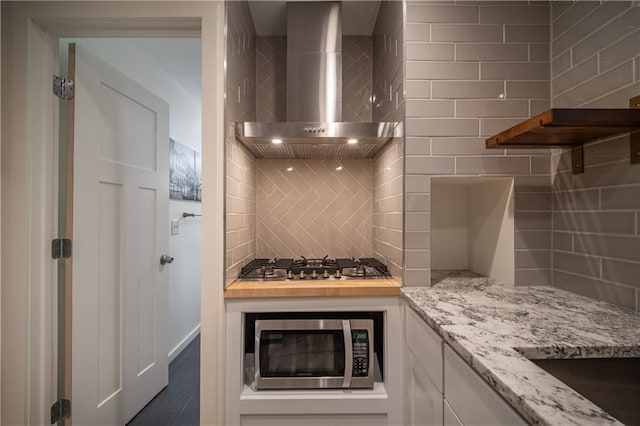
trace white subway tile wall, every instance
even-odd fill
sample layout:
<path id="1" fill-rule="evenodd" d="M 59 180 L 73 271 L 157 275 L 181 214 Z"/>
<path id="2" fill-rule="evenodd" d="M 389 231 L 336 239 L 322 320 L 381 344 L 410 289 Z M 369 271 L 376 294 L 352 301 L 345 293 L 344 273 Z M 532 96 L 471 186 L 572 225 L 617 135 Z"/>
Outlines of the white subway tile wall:
<path id="1" fill-rule="evenodd" d="M 571 176 L 570 151 L 557 152 L 552 155 L 553 183 L 553 285 L 632 309 L 639 310 L 640 286 L 640 165 L 629 165 L 629 135 L 623 135 L 585 145 L 585 174 Z M 600 2 L 596 1 L 562 2 L 552 2 L 552 103 L 554 107 L 577 107 L 627 108 L 631 97 L 640 95 L 640 7 L 637 2 L 623 1 Z"/>
<path id="2" fill-rule="evenodd" d="M 235 138 L 234 121 L 256 121 L 256 55 L 255 32 L 247 2 L 227 2 L 228 18 L 228 34 L 226 58 L 227 72 L 225 109 L 227 122 L 225 136 L 226 195 L 225 200 L 226 217 L 225 230 L 225 287 L 237 278 L 241 267 L 249 260 L 255 257 L 256 249 L 256 165 L 252 154 L 240 143 Z"/>
<path id="3" fill-rule="evenodd" d="M 403 194 L 404 156 L 402 139 L 398 138 L 388 143 L 373 161 L 373 177 L 372 188 L 373 198 L 372 217 L 372 255 L 386 263 L 392 275 L 402 282 L 404 245 L 403 238 Z M 403 7 L 401 2 L 393 1 L 382 1 L 373 33 L 372 69 L 373 93 L 373 102 L 372 119 L 376 121 L 390 121 L 399 122 L 404 119 L 405 111 L 404 87 L 403 64 L 404 60 L 403 41 Z M 429 147 L 426 141 L 416 140 L 413 146 L 416 152 L 423 152 Z M 447 55 L 447 51 L 439 51 L 437 46 L 428 53 L 432 55 Z M 425 27 L 417 26 L 414 30 L 415 36 L 424 35 Z M 430 91 L 430 87 L 417 87 L 418 92 Z M 425 108 L 438 109 L 437 105 L 421 105 Z M 415 199 L 416 203 L 425 202 Z M 439 107 L 448 108 L 444 104 Z"/>
<path id="4" fill-rule="evenodd" d="M 430 205 L 423 199 L 416 199 L 417 195 L 427 196 L 430 192 L 429 177 L 434 175 L 515 176 L 515 186 L 516 285 L 551 284 L 551 163 L 549 150 L 486 150 L 484 142 L 486 138 L 550 106 L 550 5 L 540 2 L 451 2 L 408 2 L 407 7 L 407 118 L 405 204 L 407 208 L 405 228 L 405 286 L 427 286 L 431 284 L 429 255 Z M 447 55 L 453 49 L 453 58 Z"/>
<path id="5" fill-rule="evenodd" d="M 373 163 L 373 211 L 372 248 L 374 257 L 385 261 L 392 275 L 398 280 L 402 281 L 403 249 L 403 205 L 402 201 L 403 183 L 403 146 L 401 137 L 387 144 L 377 156 Z M 405 210 L 409 211 L 414 210 L 420 211 L 428 207 L 428 195 L 420 194 L 414 194 L 411 198 L 405 199 Z"/>

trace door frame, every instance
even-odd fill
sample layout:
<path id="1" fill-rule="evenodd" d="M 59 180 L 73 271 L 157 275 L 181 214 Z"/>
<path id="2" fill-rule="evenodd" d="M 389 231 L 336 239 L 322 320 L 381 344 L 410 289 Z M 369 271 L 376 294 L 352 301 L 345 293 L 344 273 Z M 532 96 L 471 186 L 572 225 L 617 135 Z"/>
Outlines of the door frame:
<path id="1" fill-rule="evenodd" d="M 224 420 L 224 307 L 223 291 L 224 257 L 223 201 L 224 175 L 223 112 L 224 4 L 220 1 L 196 2 L 184 1 L 162 2 L 25 2 L 7 3 L 2 1 L 2 148 L 0 158 L 1 186 L 1 317 L 0 322 L 1 400 L 0 411 L 2 424 L 49 424 L 49 410 L 56 398 L 57 331 L 56 286 L 57 266 L 50 256 L 50 241 L 57 236 L 57 191 L 58 101 L 51 93 L 51 76 L 58 71 L 58 37 L 108 36 L 175 36 L 200 35 L 202 39 L 202 118 L 202 137 L 203 179 L 206 189 L 203 205 L 203 254 L 201 286 L 201 424 L 222 424 Z"/>

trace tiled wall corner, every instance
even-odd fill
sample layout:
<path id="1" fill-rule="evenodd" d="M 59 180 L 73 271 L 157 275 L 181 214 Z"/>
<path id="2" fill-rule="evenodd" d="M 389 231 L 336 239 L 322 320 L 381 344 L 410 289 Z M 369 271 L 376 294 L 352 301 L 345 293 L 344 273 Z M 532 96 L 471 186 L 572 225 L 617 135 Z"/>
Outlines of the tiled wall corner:
<path id="1" fill-rule="evenodd" d="M 302 256 L 320 259 L 326 255 L 334 257 L 370 257 L 372 249 L 372 230 L 371 226 L 372 204 L 372 162 L 367 160 L 268 160 L 257 160 L 257 256 L 267 258 L 298 258 Z"/>
<path id="2" fill-rule="evenodd" d="M 403 120 L 405 106 L 403 92 L 404 71 L 403 66 L 404 57 L 403 46 L 403 3 L 398 1 L 382 1 L 376 24 L 373 31 L 373 71 L 372 75 L 373 105 L 372 117 L 374 122 L 383 121 L 399 122 Z"/>
<path id="3" fill-rule="evenodd" d="M 623 135 L 595 142 L 584 146 L 585 174 L 571 175 L 570 151 L 557 152 L 552 156 L 553 185 L 553 284 L 558 287 L 639 311 L 640 285 L 640 166 L 629 164 L 629 135 Z M 561 2 L 552 2 L 552 79 L 553 107 L 627 108 L 631 97 L 640 95 L 640 31 L 640 5 L 626 1 L 601 2 L 595 1 Z"/>
<path id="4" fill-rule="evenodd" d="M 515 214 L 516 285 L 547 285 L 551 283 L 551 163 L 549 150 L 487 150 L 484 146 L 484 139 L 550 107 L 550 60 L 549 56 L 550 22 L 550 5 L 543 2 L 428 2 L 408 1 L 407 6 L 406 161 L 405 286 L 427 286 L 431 285 L 429 260 L 430 205 L 418 202 L 409 212 L 409 201 L 428 197 L 430 190 L 429 176 L 440 175 L 490 176 L 514 176 Z"/>
<path id="5" fill-rule="evenodd" d="M 226 121 L 255 121 L 255 97 L 256 41 L 255 32 L 247 1 L 231 1 L 225 3 L 227 8 L 227 26 L 228 30 L 226 56 L 227 69 L 226 80 Z"/>
<path id="6" fill-rule="evenodd" d="M 242 144 L 235 140 L 234 121 L 254 121 L 256 114 L 256 99 L 255 84 L 256 56 L 255 33 L 247 1 L 237 2 L 226 2 L 228 27 L 226 59 L 227 63 L 225 113 L 226 111 L 225 148 L 226 187 L 225 206 L 226 210 L 225 221 L 225 286 L 230 284 L 238 275 L 242 265 L 255 256 L 256 244 L 255 218 L 256 214 L 256 173 L 255 160 Z"/>
<path id="7" fill-rule="evenodd" d="M 377 155 L 373 163 L 373 256 L 386 262 L 391 274 L 399 281 L 403 281 L 404 246 L 403 231 L 405 201 L 403 197 L 404 154 L 404 144 L 402 138 L 396 138 L 385 146 Z M 380 7 L 372 38 L 373 44 L 372 100 L 373 104 L 372 121 L 402 122 L 405 116 L 404 83 L 404 18 L 403 3 L 395 1 L 382 1 Z"/>
<path id="8" fill-rule="evenodd" d="M 372 38 L 367 36 L 343 36 L 342 45 L 342 97 L 343 103 L 342 107 L 343 121 L 350 122 L 368 122 L 372 121 L 372 61 L 373 56 L 372 47 Z"/>
<path id="9" fill-rule="evenodd" d="M 225 254 L 226 276 L 225 281 L 227 285 L 237 278 L 241 267 L 256 256 L 256 161 L 248 150 L 232 136 L 227 139 L 226 154 L 226 224 Z"/>
<path id="10" fill-rule="evenodd" d="M 386 145 L 373 162 L 373 217 L 372 226 L 373 238 L 372 245 L 374 257 L 385 261 L 392 276 L 402 282 L 403 250 L 403 145 L 401 138 L 397 138 Z M 421 208 L 429 203 L 428 196 L 415 196 L 407 206 L 407 210 L 414 208 Z"/>
<path id="11" fill-rule="evenodd" d="M 256 121 L 271 122 L 286 121 L 286 74 L 287 70 L 286 59 L 287 48 L 285 36 L 256 36 L 256 68 L 255 72 L 256 84 Z"/>

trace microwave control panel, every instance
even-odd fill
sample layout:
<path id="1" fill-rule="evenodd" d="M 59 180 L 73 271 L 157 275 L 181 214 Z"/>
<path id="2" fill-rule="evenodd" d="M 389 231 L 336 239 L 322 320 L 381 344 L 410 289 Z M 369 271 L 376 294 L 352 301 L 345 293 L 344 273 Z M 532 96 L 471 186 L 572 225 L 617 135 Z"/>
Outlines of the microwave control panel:
<path id="1" fill-rule="evenodd" d="M 353 363 L 352 377 L 364 377 L 368 376 L 369 362 L 369 338 L 367 330 L 352 330 Z"/>

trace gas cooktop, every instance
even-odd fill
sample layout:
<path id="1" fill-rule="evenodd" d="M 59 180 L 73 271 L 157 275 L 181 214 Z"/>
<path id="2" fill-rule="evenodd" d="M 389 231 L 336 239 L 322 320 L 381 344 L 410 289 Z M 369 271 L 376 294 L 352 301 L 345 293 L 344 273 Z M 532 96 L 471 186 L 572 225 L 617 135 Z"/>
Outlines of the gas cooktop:
<path id="1" fill-rule="evenodd" d="M 308 280 L 363 279 L 370 279 L 389 278 L 390 274 L 385 264 L 374 258 L 340 258 L 334 259 L 327 256 L 323 258 L 309 258 L 302 257 L 298 259 L 254 259 L 242 268 L 238 278 L 242 280 L 263 281 Z"/>

